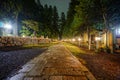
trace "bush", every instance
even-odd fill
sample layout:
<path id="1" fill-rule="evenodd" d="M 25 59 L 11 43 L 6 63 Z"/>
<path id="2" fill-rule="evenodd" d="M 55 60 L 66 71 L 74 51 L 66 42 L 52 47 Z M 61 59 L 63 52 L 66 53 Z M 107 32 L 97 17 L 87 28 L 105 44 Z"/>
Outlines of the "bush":
<path id="1" fill-rule="evenodd" d="M 104 52 L 107 53 L 111 53 L 111 49 L 109 47 L 101 48 L 103 47 L 100 48 L 95 50 L 96 53 Z"/>
<path id="2" fill-rule="evenodd" d="M 101 48 L 95 50 L 96 53 L 104 52 L 104 48 L 101 47 Z"/>
<path id="3" fill-rule="evenodd" d="M 105 47 L 105 50 L 103 50 L 107 53 L 111 53 L 111 49 L 109 47 Z"/>

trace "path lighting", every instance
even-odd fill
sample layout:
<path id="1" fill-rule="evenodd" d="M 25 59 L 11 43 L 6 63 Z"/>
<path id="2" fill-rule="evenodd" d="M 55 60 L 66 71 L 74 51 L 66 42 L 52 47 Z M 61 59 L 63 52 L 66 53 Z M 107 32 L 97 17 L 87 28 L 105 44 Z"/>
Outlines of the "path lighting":
<path id="1" fill-rule="evenodd" d="M 26 35 L 22 35 L 23 39 L 25 36 Z"/>
<path id="2" fill-rule="evenodd" d="M 97 41 L 100 41 L 102 39 L 99 37 L 95 37 L 96 42 Z"/>
<path id="3" fill-rule="evenodd" d="M 96 49 L 100 48 L 99 47 L 99 41 L 102 39 L 99 37 L 95 37 L 96 43 Z"/>
<path id="4" fill-rule="evenodd" d="M 75 42 L 76 41 L 73 37 L 72 41 Z"/>
<path id="5" fill-rule="evenodd" d="M 81 38 L 78 38 L 78 41 L 80 47 L 80 44 Z"/>
<path id="6" fill-rule="evenodd" d="M 81 41 L 81 38 L 78 38 L 78 41 Z"/>

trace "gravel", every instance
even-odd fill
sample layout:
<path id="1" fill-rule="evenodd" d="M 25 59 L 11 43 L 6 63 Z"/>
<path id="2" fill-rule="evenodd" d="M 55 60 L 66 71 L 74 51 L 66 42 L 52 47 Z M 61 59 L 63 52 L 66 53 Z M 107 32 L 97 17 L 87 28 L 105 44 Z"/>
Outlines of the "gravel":
<path id="1" fill-rule="evenodd" d="M 81 54 L 77 57 L 84 59 L 82 60 L 85 60 L 86 63 L 85 64 L 87 67 L 93 74 L 96 78 L 98 80 L 120 80 L 120 54 L 111 54 L 103 53 L 97 54 L 93 54 L 87 53 L 89 54 Z"/>
<path id="2" fill-rule="evenodd" d="M 35 57 L 39 55 L 44 51 L 47 49 L 43 48 L 45 49 L 37 48 L 32 48 L 34 49 L 30 49 L 18 50 L 10 51 L 6 52 L 0 51 L 0 80 L 5 80 L 5 77 L 6 79 L 9 75 L 10 76 L 16 72 L 18 72 L 16 71 L 22 68 L 22 66 Z"/>

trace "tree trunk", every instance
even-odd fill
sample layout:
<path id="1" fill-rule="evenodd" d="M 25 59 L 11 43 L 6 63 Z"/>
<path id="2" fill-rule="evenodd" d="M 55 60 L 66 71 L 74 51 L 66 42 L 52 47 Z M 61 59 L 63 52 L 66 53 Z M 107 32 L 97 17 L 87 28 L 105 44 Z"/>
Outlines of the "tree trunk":
<path id="1" fill-rule="evenodd" d="M 88 49 L 91 50 L 91 38 L 90 31 L 90 27 L 87 27 L 88 37 Z"/>
<path id="2" fill-rule="evenodd" d="M 112 29 L 112 53 L 114 53 L 116 48 L 116 42 L 117 44 L 116 37 L 116 27 L 113 31 Z"/>
<path id="3" fill-rule="evenodd" d="M 13 28 L 14 26 L 13 31 L 14 36 L 18 36 L 18 14 L 16 14 L 14 25 Z"/>
<path id="4" fill-rule="evenodd" d="M 33 36 L 34 37 L 36 37 L 36 31 L 34 29 Z"/>
<path id="5" fill-rule="evenodd" d="M 59 33 L 59 40 L 62 40 L 62 35 L 63 34 Z"/>
<path id="6" fill-rule="evenodd" d="M 108 33 L 107 35 L 108 31 L 108 28 L 107 21 L 105 13 L 103 13 L 103 17 L 105 28 L 106 40 L 106 47 L 108 47 L 108 40 L 107 42 L 108 38 Z"/>

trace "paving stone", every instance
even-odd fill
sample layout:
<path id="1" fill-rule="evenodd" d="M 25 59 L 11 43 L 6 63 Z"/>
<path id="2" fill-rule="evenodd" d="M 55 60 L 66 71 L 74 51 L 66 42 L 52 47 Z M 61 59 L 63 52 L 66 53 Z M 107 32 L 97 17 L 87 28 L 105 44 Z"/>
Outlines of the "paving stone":
<path id="1" fill-rule="evenodd" d="M 44 80 L 49 80 L 49 77 L 51 76 L 42 76 L 41 79 Z"/>
<path id="2" fill-rule="evenodd" d="M 62 76 L 50 76 L 49 80 L 62 80 Z"/>
<path id="3" fill-rule="evenodd" d="M 90 80 L 85 77 L 87 76 L 80 76 L 79 77 L 75 77 L 74 76 L 75 80 Z"/>
<path id="4" fill-rule="evenodd" d="M 48 75 L 46 76 L 55 75 L 57 72 L 58 71 L 54 68 L 44 68 L 44 71 L 43 69 L 42 75 Z"/>
<path id="5" fill-rule="evenodd" d="M 19 71 L 19 73 L 23 73 L 27 72 L 26 73 L 25 75 L 20 74 L 16 75 L 18 79 L 15 80 L 19 80 L 19 79 L 23 80 L 23 76 L 24 78 L 24 80 L 97 80 L 94 77 L 85 66 L 81 64 L 77 58 L 73 56 L 71 52 L 66 48 L 62 45 L 59 44 L 48 48 L 48 50 L 40 55 L 29 62 L 28 63 L 30 64 L 25 65 L 22 70 Z M 21 77 L 21 78 L 19 77 L 20 75 Z"/>
<path id="6" fill-rule="evenodd" d="M 74 80 L 76 79 L 72 76 L 63 76 L 63 80 Z"/>
<path id="7" fill-rule="evenodd" d="M 49 80 L 49 76 L 41 76 L 39 77 L 34 77 L 33 80 Z"/>
<path id="8" fill-rule="evenodd" d="M 33 80 L 33 77 L 25 77 L 24 80 Z"/>
<path id="9" fill-rule="evenodd" d="M 42 64 L 38 64 L 28 73 L 26 74 L 29 76 L 41 76 L 41 74 L 44 68 L 44 65 L 47 63 L 44 61 L 42 62 L 40 63 Z"/>
<path id="10" fill-rule="evenodd" d="M 85 66 L 81 65 L 80 68 L 81 66 L 82 71 L 87 72 L 88 70 Z"/>
<path id="11" fill-rule="evenodd" d="M 84 76 L 63 76 L 63 80 L 89 80 Z"/>
<path id="12" fill-rule="evenodd" d="M 40 77 L 34 77 L 34 79 L 32 80 L 44 80 Z"/>
<path id="13" fill-rule="evenodd" d="M 87 71 L 89 72 L 85 72 L 85 74 L 88 80 L 96 80 L 95 77 L 90 73 L 92 72 Z"/>

